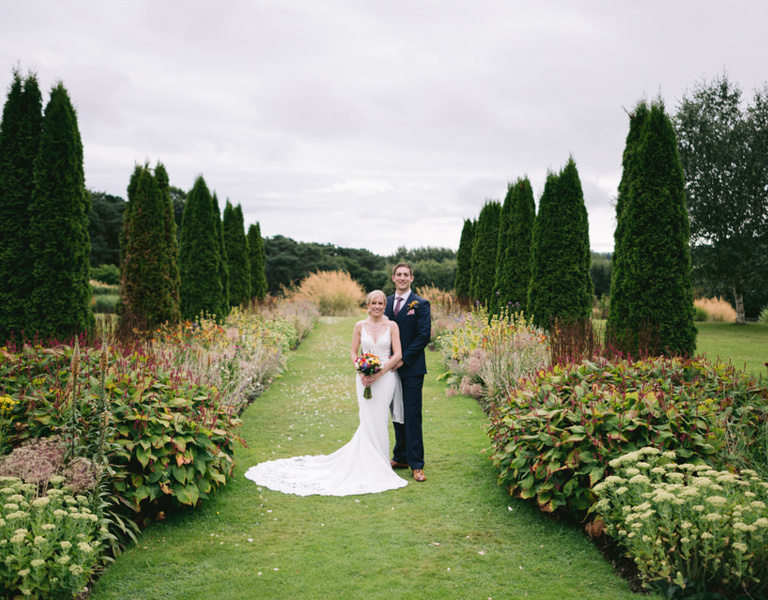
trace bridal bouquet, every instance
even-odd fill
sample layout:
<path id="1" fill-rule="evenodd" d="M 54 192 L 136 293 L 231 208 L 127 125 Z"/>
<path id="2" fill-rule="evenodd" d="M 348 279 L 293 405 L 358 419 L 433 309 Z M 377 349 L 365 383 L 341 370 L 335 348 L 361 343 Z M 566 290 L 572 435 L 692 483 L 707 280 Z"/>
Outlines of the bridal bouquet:
<path id="1" fill-rule="evenodd" d="M 369 353 L 363 353 L 355 359 L 355 367 L 358 372 L 364 375 L 372 375 L 381 370 L 381 363 L 379 358 L 377 355 Z M 367 400 L 372 398 L 370 386 L 366 386 L 363 395 Z"/>

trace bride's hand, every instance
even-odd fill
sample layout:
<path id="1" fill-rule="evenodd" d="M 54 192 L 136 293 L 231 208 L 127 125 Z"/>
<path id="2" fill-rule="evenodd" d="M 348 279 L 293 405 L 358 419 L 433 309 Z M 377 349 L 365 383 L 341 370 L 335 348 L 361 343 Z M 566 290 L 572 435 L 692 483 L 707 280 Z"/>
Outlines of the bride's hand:
<path id="1" fill-rule="evenodd" d="M 374 382 L 376 380 L 375 375 L 363 375 L 361 378 L 363 385 L 367 387 L 370 387 Z"/>

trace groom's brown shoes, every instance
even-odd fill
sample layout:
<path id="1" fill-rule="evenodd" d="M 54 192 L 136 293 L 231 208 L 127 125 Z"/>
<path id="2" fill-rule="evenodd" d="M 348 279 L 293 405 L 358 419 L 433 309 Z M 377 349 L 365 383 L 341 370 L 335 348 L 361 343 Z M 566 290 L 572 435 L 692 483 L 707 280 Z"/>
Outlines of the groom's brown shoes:
<path id="1" fill-rule="evenodd" d="M 417 481 L 421 482 L 426 481 L 426 477 L 423 470 L 421 469 L 414 469 L 413 472 L 413 478 Z"/>
<path id="2" fill-rule="evenodd" d="M 394 460 L 391 460 L 390 464 L 391 464 L 392 469 L 405 469 L 410 468 L 408 464 L 398 462 Z"/>

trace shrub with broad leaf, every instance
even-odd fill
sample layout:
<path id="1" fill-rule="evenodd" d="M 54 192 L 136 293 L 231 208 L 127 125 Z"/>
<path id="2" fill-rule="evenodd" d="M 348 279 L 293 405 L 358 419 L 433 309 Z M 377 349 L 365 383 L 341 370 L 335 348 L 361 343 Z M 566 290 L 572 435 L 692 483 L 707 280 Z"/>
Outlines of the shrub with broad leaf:
<path id="1" fill-rule="evenodd" d="M 540 371 L 531 379 L 524 381 L 503 400 L 491 405 L 489 434 L 493 442 L 492 460 L 500 470 L 499 480 L 514 496 L 535 500 L 543 511 L 551 512 L 561 509 L 582 515 L 596 501 L 593 486 L 612 472 L 610 460 L 648 445 L 661 450 L 674 450 L 682 460 L 697 460 L 722 469 L 733 460 L 734 440 L 743 439 L 764 428 L 768 417 L 768 391 L 730 366 L 709 364 L 699 360 L 656 358 L 637 362 L 590 361 Z M 742 454 L 740 459 L 748 461 L 748 455 Z"/>

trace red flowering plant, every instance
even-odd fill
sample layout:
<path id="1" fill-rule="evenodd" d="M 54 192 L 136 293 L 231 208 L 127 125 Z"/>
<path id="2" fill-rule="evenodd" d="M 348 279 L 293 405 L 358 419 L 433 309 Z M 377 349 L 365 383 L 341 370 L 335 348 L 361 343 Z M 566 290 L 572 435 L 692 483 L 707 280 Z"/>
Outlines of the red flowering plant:
<path id="1" fill-rule="evenodd" d="M 360 374 L 368 376 L 373 375 L 381 370 L 381 361 L 377 355 L 370 353 L 363 353 L 355 359 L 355 368 Z M 364 398 L 369 399 L 372 397 L 370 386 L 366 386 L 364 392 Z"/>

